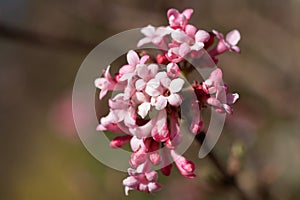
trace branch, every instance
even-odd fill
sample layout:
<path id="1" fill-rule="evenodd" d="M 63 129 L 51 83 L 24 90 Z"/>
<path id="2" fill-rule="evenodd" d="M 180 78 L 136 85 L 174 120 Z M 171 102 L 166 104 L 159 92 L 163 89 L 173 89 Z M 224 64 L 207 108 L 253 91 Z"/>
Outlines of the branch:
<path id="1" fill-rule="evenodd" d="M 213 164 L 222 175 L 223 177 L 223 183 L 236 189 L 237 192 L 240 197 L 241 200 L 249 200 L 249 199 L 245 193 L 241 188 L 236 180 L 236 176 L 228 174 L 227 170 L 226 169 L 221 163 L 214 153 L 212 152 L 211 151 L 208 155 L 208 157 L 211 161 Z M 196 140 L 202 145 L 203 142 L 205 138 L 205 132 L 201 132 L 197 135 L 196 136 Z"/>

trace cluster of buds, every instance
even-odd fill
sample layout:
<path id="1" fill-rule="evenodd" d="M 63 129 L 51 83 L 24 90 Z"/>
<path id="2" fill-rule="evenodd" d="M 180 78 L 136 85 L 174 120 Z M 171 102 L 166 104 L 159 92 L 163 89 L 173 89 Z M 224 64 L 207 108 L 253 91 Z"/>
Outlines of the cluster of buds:
<path id="1" fill-rule="evenodd" d="M 149 193 L 159 190 L 162 186 L 158 181 L 157 171 L 153 170 L 154 166 L 159 167 L 162 173 L 167 176 L 171 173 L 173 161 L 182 175 L 188 178 L 195 178 L 195 166 L 193 162 L 188 160 L 177 152 L 177 148 L 181 143 L 183 138 L 180 128 L 180 121 L 181 117 L 180 108 L 184 99 L 182 92 L 186 84 L 183 76 L 186 72 L 184 61 L 187 56 L 196 59 L 201 57 L 201 51 L 207 50 L 213 61 L 217 63 L 217 56 L 228 51 L 240 52 L 236 45 L 240 39 L 240 34 L 236 29 L 224 36 L 215 30 L 209 33 L 203 30 L 199 30 L 194 26 L 188 23 L 193 11 L 192 9 L 186 9 L 181 13 L 174 9 L 169 9 L 167 15 L 170 25 L 156 28 L 150 25 L 140 31 L 146 36 L 136 45 L 141 46 L 147 43 L 151 43 L 157 46 L 162 51 L 153 58 L 149 54 L 145 53 L 140 55 L 132 50 L 127 53 L 127 64 L 121 67 L 118 72 L 112 76 L 110 72 L 110 65 L 103 73 L 103 77 L 95 79 L 95 86 L 101 90 L 99 98 L 101 99 L 110 91 L 118 91 L 117 95 L 109 99 L 109 106 L 110 110 L 107 116 L 101 118 L 100 123 L 96 130 L 113 132 L 119 135 L 110 142 L 111 148 L 120 148 L 129 143 L 132 151 L 129 163 L 131 167 L 128 171 L 129 176 L 123 182 L 127 196 L 129 190 L 137 190 Z M 206 107 L 211 107 L 218 112 L 231 114 L 233 109 L 229 106 L 238 99 L 238 94 L 229 94 L 227 85 L 222 82 L 222 73 L 221 68 L 214 69 L 208 79 L 199 84 L 196 80 L 192 85 L 193 91 L 197 98 L 191 105 L 193 110 L 201 110 Z M 195 112 L 190 127 L 190 132 L 196 135 L 203 129 L 203 123 L 200 112 Z"/>

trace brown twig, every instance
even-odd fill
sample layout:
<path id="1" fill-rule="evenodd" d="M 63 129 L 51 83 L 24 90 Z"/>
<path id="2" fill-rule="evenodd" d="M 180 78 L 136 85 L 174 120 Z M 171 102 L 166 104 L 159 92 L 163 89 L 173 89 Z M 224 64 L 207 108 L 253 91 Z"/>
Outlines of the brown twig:
<path id="1" fill-rule="evenodd" d="M 208 157 L 211 161 L 212 163 L 222 175 L 222 180 L 225 185 L 233 187 L 237 192 L 241 200 L 248 200 L 250 199 L 246 194 L 241 188 L 236 180 L 236 176 L 228 174 L 227 170 L 226 169 L 221 163 L 214 153 L 212 152 L 211 151 L 208 155 Z M 205 134 L 204 132 L 200 132 L 196 137 L 196 140 L 202 145 L 205 138 Z"/>

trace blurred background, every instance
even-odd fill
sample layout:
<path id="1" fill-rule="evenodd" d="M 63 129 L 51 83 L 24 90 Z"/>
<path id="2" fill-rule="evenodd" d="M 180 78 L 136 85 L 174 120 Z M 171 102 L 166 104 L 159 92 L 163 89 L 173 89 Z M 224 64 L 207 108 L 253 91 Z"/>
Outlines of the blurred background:
<path id="1" fill-rule="evenodd" d="M 300 47 L 300 0 L 294 0 L 167 0 L 153 0 L 149 1 L 131 0 L 124 1 L 120 0 L 54 0 L 50 1 L 32 0 L 0 0 L 0 120 L 1 128 L 0 151 L 1 155 L 0 168 L 0 200 L 46 200 L 61 199 L 65 200 L 140 199 L 183 199 L 187 200 L 200 199 L 241 199 L 235 189 L 220 182 L 220 173 L 209 159 L 198 160 L 197 156 L 199 148 L 197 143 L 193 144 L 185 155 L 196 162 L 196 179 L 188 180 L 181 176 L 175 168 L 171 176 L 166 178 L 161 176 L 159 181 L 164 184 L 164 189 L 154 195 L 132 192 L 129 197 L 125 197 L 122 182 L 127 175 L 104 166 L 90 155 L 79 140 L 73 124 L 71 106 L 71 92 L 76 73 L 84 58 L 96 45 L 110 36 L 132 28 L 143 27 L 149 24 L 158 26 L 167 24 L 166 10 L 174 6 L 181 11 L 186 8 L 194 8 L 194 13 L 190 22 L 198 27 L 209 31 L 215 29 L 226 33 L 235 28 L 241 31 L 242 39 L 239 45 L 242 51 L 240 55 L 230 53 L 220 57 L 219 66 L 224 69 L 225 78 L 232 90 L 240 92 L 240 99 L 234 106 L 235 112 L 233 116 L 229 117 L 223 133 L 214 150 L 215 153 L 229 173 L 235 175 L 240 186 L 250 199 L 300 199 L 300 137 L 299 133 L 300 127 L 300 61 L 299 57 Z"/>

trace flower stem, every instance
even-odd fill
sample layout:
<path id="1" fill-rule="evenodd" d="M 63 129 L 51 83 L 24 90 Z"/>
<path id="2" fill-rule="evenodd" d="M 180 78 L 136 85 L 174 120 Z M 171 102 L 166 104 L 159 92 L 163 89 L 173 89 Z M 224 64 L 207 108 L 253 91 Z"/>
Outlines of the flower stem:
<path id="1" fill-rule="evenodd" d="M 231 175 L 227 172 L 226 168 L 222 165 L 220 161 L 215 154 L 211 151 L 208 155 L 208 157 L 212 163 L 222 175 L 222 183 L 223 181 L 224 185 L 229 186 L 235 189 L 239 196 L 241 200 L 249 200 L 248 196 L 246 194 L 241 188 L 239 184 L 236 180 L 236 176 L 235 175 Z M 200 133 L 196 135 L 196 140 L 202 145 L 203 142 L 205 138 L 205 132 L 200 132 Z"/>

